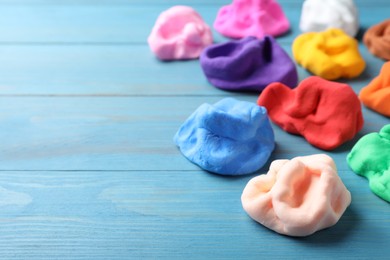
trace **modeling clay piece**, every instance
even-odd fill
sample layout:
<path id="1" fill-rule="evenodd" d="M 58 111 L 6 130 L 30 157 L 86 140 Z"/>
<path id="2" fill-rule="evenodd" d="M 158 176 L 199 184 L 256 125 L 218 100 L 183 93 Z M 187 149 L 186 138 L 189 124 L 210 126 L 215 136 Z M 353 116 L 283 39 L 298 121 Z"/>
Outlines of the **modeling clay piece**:
<path id="1" fill-rule="evenodd" d="M 184 6 L 175 6 L 161 13 L 156 22 L 148 39 L 148 42 L 151 49 L 160 60 L 168 60 L 191 59 L 198 58 L 203 48 L 211 44 L 213 40 L 211 31 L 207 24 L 203 21 L 201 17 L 195 10 L 190 7 Z"/>
<path id="2" fill-rule="evenodd" d="M 267 161 L 274 148 L 274 135 L 265 108 L 261 107 L 249 102 L 239 101 L 232 98 L 226 98 L 213 105 L 205 104 L 201 105 L 185 122 L 179 129 L 174 138 L 175 142 L 185 157 L 202 168 L 208 171 L 220 174 L 229 175 L 240 175 L 254 172 L 262 167 Z"/>
<path id="3" fill-rule="evenodd" d="M 250 180 L 243 191 L 241 199 L 244 210 L 248 213 L 251 218 L 270 229 L 281 234 L 292 236 L 308 236 L 319 230 L 332 226 L 337 223 L 344 212 L 351 202 L 351 195 L 344 185 L 338 175 L 334 161 L 329 156 L 322 154 L 294 158 L 291 160 L 279 160 L 273 161 L 267 174 L 260 175 Z"/>
<path id="4" fill-rule="evenodd" d="M 337 28 L 341 29 L 350 36 L 353 37 L 356 35 L 359 29 L 359 22 L 357 9 L 355 4 L 353 0 L 306 0 L 303 4 L 301 17 L 300 24 L 300 29 L 304 32 L 318 32 L 326 30 L 332 28 Z"/>
<path id="5" fill-rule="evenodd" d="M 200 57 L 201 66 L 210 83 L 221 89 L 243 91 L 241 90 L 261 91 L 269 84 L 273 82 L 281 82 L 291 87 L 295 87 L 297 83 L 298 78 L 295 64 L 288 55 L 277 43 L 272 36 L 267 36 L 261 40 L 254 37 L 247 37 L 243 39 L 220 44 L 211 45 L 204 50 Z"/>
<path id="6" fill-rule="evenodd" d="M 297 88 L 292 90 L 286 86 L 280 83 L 272 83 L 262 92 L 257 101 L 258 105 L 266 107 L 272 121 L 288 132 L 294 134 L 300 134 L 312 145 L 325 150 L 331 150 L 337 147 L 343 143 L 353 138 L 363 125 L 363 120 L 360 102 L 357 96 L 349 85 L 325 80 L 319 77 L 312 76 L 302 81 Z"/>
<path id="7" fill-rule="evenodd" d="M 352 170 L 359 175 L 366 177 L 369 181 L 369 187 L 376 195 L 390 203 L 390 128 L 390 123 L 381 129 L 379 133 L 371 133 L 364 136 L 357 142 L 348 155 L 347 158 L 348 163 Z"/>
<path id="8" fill-rule="evenodd" d="M 363 104 L 372 109 L 386 116 L 390 117 L 390 61 L 383 65 L 379 75 L 375 78 L 365 87 L 360 91 L 359 97 L 363 103 Z"/>
<path id="9" fill-rule="evenodd" d="M 390 18 L 380 23 L 369 28 L 365 33 L 363 39 L 364 44 L 365 44 L 370 52 L 374 55 L 385 60 L 390 60 Z"/>
<path id="10" fill-rule="evenodd" d="M 214 23 L 214 28 L 223 35 L 233 38 L 242 38 L 248 36 L 254 36 L 262 39 L 266 35 L 278 36 L 285 33 L 289 30 L 290 26 L 289 22 L 283 12 L 281 7 L 276 0 L 233 0 L 232 4 L 224 6 L 218 12 L 217 17 Z"/>
<path id="11" fill-rule="evenodd" d="M 358 42 L 354 39 L 345 34 L 341 29 L 330 29 L 323 32 L 312 32 L 303 34 L 297 37 L 294 41 L 292 50 L 295 60 L 303 67 L 307 69 L 314 74 L 329 80 L 337 79 L 341 77 L 350 78 L 356 77 L 362 73 L 365 67 L 365 62 L 361 56 L 358 49 Z"/>

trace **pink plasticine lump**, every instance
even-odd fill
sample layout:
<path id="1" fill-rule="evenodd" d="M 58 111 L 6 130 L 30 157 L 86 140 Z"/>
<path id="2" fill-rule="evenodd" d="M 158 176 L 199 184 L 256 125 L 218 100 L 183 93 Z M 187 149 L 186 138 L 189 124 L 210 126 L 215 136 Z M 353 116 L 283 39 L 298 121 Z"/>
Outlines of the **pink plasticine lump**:
<path id="1" fill-rule="evenodd" d="M 161 60 L 172 60 L 195 59 L 199 57 L 202 50 L 213 42 L 212 34 L 209 27 L 195 10 L 187 6 L 174 6 L 160 14 L 148 38 L 149 45 L 153 53 Z"/>
<path id="2" fill-rule="evenodd" d="M 217 17 L 214 23 L 214 27 L 217 31 L 226 36 L 232 38 L 243 38 L 247 36 L 254 36 L 258 38 L 262 38 L 266 35 L 278 36 L 287 32 L 290 28 L 290 24 L 285 15 L 281 7 L 276 0 L 233 0 L 232 4 L 224 6 L 218 12 Z"/>
<path id="3" fill-rule="evenodd" d="M 291 236 L 308 236 L 319 230 L 329 227 L 337 223 L 344 212 L 351 202 L 351 195 L 344 185 L 337 173 L 336 166 L 332 158 L 324 154 L 313 155 L 293 158 L 292 160 L 279 160 L 273 161 L 267 174 L 258 176 L 250 180 L 243 191 L 241 199 L 244 210 L 248 213 L 251 218 L 270 229 L 278 233 Z"/>

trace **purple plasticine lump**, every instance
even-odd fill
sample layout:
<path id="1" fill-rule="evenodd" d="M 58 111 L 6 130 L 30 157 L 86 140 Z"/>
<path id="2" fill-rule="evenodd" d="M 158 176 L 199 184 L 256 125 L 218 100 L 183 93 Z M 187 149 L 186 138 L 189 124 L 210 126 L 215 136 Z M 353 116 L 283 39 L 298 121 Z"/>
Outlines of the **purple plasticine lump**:
<path id="1" fill-rule="evenodd" d="M 261 39 L 249 36 L 240 40 L 235 40 L 220 44 L 215 44 L 205 48 L 200 57 L 201 66 L 205 75 L 210 83 L 216 87 L 221 89 L 233 91 L 255 91 L 260 92 L 269 84 L 275 82 L 280 82 L 292 88 L 297 85 L 298 77 L 295 64 L 289 56 L 275 40 L 272 36 L 267 36 Z"/>

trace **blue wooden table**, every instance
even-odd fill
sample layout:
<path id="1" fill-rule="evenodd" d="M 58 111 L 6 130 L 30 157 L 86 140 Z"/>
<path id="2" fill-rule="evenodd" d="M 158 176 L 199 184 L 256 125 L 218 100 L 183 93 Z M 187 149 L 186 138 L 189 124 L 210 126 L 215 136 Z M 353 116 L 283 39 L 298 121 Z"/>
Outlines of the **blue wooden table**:
<path id="1" fill-rule="evenodd" d="M 250 178 L 267 171 L 269 163 L 254 175 L 239 177 L 224 177 L 204 172 L 183 157 L 172 141 L 173 136 L 185 119 L 202 103 L 213 103 L 231 95 L 241 100 L 256 102 L 257 94 L 225 92 L 212 87 L 204 77 L 197 60 L 192 61 L 163 63 L 158 61 L 149 50 L 146 39 L 159 13 L 173 5 L 182 4 L 193 6 L 209 25 L 213 23 L 218 9 L 230 0 L 165 0 L 0 0 L 0 259 L 128 259 L 151 258 L 184 259 L 227 258 L 236 259 L 299 258 L 306 259 L 323 258 L 380 259 L 389 257 L 390 229 L 390 205 L 370 192 L 367 180 L 354 174 L 346 164 L 346 156 L 356 141 L 365 134 L 379 130 L 384 125 L 390 123 L 390 119 L 364 108 L 365 125 L 356 138 L 328 154 L 336 161 L 340 176 L 352 194 L 353 202 L 336 226 L 305 238 L 293 238 L 279 235 L 252 221 L 241 208 L 240 193 Z M 270 160 L 324 152 L 311 146 L 301 137 L 288 134 L 273 125 L 278 145 Z M 390 17 L 390 6 L 388 0 L 356 1 L 360 12 L 361 24 L 363 29 Z M 293 26 L 290 33 L 277 39 L 291 56 L 291 42 L 300 33 L 298 27 L 302 0 L 279 0 Z M 357 93 L 378 73 L 383 61 L 373 57 L 361 43 L 360 49 L 368 67 L 359 78 L 347 81 Z M 310 75 L 304 70 L 299 68 L 300 81 Z M 222 42 L 227 40 L 214 31 L 215 42 Z"/>

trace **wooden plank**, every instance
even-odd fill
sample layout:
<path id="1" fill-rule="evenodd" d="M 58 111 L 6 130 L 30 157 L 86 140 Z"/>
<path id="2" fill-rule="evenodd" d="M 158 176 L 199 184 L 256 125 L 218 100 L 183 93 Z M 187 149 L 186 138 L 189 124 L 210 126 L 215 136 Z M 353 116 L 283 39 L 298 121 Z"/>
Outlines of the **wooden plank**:
<path id="1" fill-rule="evenodd" d="M 241 208 L 240 195 L 247 181 L 255 175 L 230 178 L 219 176 L 202 171 L 183 157 L 173 143 L 172 137 L 184 120 L 203 102 L 213 103 L 226 96 L 235 96 L 242 100 L 256 102 L 257 94 L 230 93 L 215 89 L 206 82 L 197 61 L 161 63 L 156 60 L 146 47 L 145 40 L 156 17 L 160 12 L 178 1 L 140 0 L 80 0 L 0 0 L 0 227 L 0 259 L 138 259 L 142 258 L 217 259 L 298 258 L 307 259 L 328 258 L 379 259 L 387 256 L 386 248 L 390 239 L 390 213 L 388 204 L 371 193 L 366 180 L 355 175 L 348 167 L 345 159 L 353 144 L 364 134 L 378 130 L 390 120 L 364 108 L 365 126 L 354 140 L 327 154 L 335 159 L 341 177 L 353 196 L 353 203 L 336 226 L 306 238 L 298 239 L 277 235 L 251 220 Z M 273 125 L 278 147 L 270 160 L 322 152 L 306 143 L 302 137 L 289 135 Z M 364 1 L 360 0 L 363 27 L 386 18 L 389 10 L 387 0 Z M 356 92 L 377 74 L 383 61 L 374 58 L 361 46 L 368 67 L 361 77 L 348 81 Z M 286 12 L 293 22 L 293 33 L 278 39 L 289 52 L 292 39 L 299 33 L 298 27 L 300 1 L 284 0 Z M 187 0 L 180 3 L 194 3 L 196 8 L 211 25 L 221 1 Z M 299 68 L 300 79 L 307 77 L 308 73 Z M 216 33 L 216 41 L 226 40 Z M 268 164 L 257 173 L 266 172 Z"/>
<path id="2" fill-rule="evenodd" d="M 157 5 L 77 5 L 77 9 L 74 5 L 24 5 L 2 5 L 0 11 L 0 44 L 97 44 L 144 44 L 159 14 L 172 5 L 167 4 Z M 281 42 L 291 43 L 296 36 L 300 34 L 299 27 L 299 18 L 302 7 L 296 2 L 288 2 L 283 5 L 292 27 L 291 32 L 279 38 Z M 389 11 L 389 6 L 379 9 L 374 5 L 360 7 L 361 23 L 363 29 L 368 27 L 387 18 Z M 210 5 L 194 4 L 193 6 L 202 16 L 211 27 L 220 5 Z M 214 30 L 214 38 L 217 43 L 228 40 Z M 375 11 L 376 16 L 370 15 Z"/>
<path id="3" fill-rule="evenodd" d="M 0 10 L 0 43 L 6 44 L 23 43 L 56 43 L 67 44 L 77 43 L 88 44 L 92 43 L 111 44 L 145 44 L 152 28 L 159 14 L 163 11 L 170 7 L 170 5 L 154 6 L 137 5 L 101 6 L 78 6 L 75 9 L 73 5 L 58 6 L 44 5 L 45 6 L 5 5 Z M 211 25 L 220 6 L 209 6 L 195 5 L 194 7 L 202 16 L 209 25 Z M 226 39 L 219 34 L 214 32 L 215 41 L 220 42 Z M 23 16 L 23 20 L 18 18 Z"/>
<path id="4" fill-rule="evenodd" d="M 1 60 L 0 67 L 0 96 L 25 95 L 58 95 L 129 96 L 232 96 L 243 95 L 243 93 L 236 93 L 219 90 L 208 83 L 202 71 L 198 60 L 169 62 L 161 62 L 156 59 L 147 46 L 143 45 L 129 46 L 80 46 L 76 45 L 70 46 L 45 45 L 29 46 L 21 45 L 17 46 L 1 46 L 0 51 Z M 368 65 L 364 73 L 356 79 L 350 80 L 340 80 L 351 85 L 357 92 L 379 73 L 383 61 L 372 56 L 365 47 L 361 46 L 361 52 Z M 298 65 L 299 78 L 302 80 L 311 75 Z M 290 45 L 283 44 L 284 49 L 291 55 Z"/>
<path id="5" fill-rule="evenodd" d="M 215 103 L 222 97 L 132 97 L 128 98 L 92 97 L 79 98 L 61 97 L 54 98 L 50 97 L 7 97 L 0 99 L 0 138 L 2 142 L 0 149 L 0 170 L 157 170 L 195 170 L 199 168 L 186 160 L 175 146 L 172 139 L 177 130 L 187 117 L 202 103 Z M 270 160 L 281 158 L 290 158 L 301 155 L 325 152 L 311 146 L 301 137 L 288 134 L 274 125 L 277 147 Z M 354 140 L 329 153 L 336 161 L 340 170 L 349 170 L 345 159 L 353 144 L 363 135 L 370 132 L 377 131 L 385 124 L 389 123 L 388 119 L 368 110 L 364 110 L 366 121 L 365 127 Z M 257 96 L 246 96 L 239 99 L 255 102 Z"/>
<path id="6" fill-rule="evenodd" d="M 147 95 L 226 95 L 226 93 L 209 86 L 197 61 L 177 62 L 164 63 L 157 60 L 147 46 L 3 46 L 0 50 L 1 61 L 0 66 L 0 95 L 134 95 L 138 96 Z"/>
<path id="7" fill-rule="evenodd" d="M 234 0 L 215 0 L 211 1 L 205 0 L 145 0 L 59 0 L 55 1 L 49 0 L 0 0 L 0 4 L 5 5 L 78 5 L 76 6 L 84 5 L 151 5 L 151 4 L 156 6 L 163 5 L 216 5 L 220 6 L 230 4 Z M 359 6 L 372 6 L 373 1 L 361 0 L 353 0 Z M 295 0 L 277 0 L 277 2 L 283 5 L 286 4 L 290 4 L 301 5 L 301 3 Z M 388 0 L 374 0 L 375 5 L 379 4 L 384 5 L 388 4 Z"/>
<path id="8" fill-rule="evenodd" d="M 0 172 L 0 197 L 1 217 L 0 247 L 2 259 L 55 259 L 118 259 L 163 258 L 194 259 L 233 259 L 276 258 L 287 259 L 298 255 L 304 259 L 327 259 L 334 257 L 365 259 L 382 259 L 389 240 L 390 214 L 387 203 L 379 199 L 368 190 L 366 180 L 352 174 L 340 173 L 354 200 L 337 225 L 306 238 L 292 238 L 274 233 L 251 220 L 242 209 L 240 199 L 241 192 L 247 182 L 252 176 L 237 178 L 225 178 L 199 171 L 187 172 L 167 172 L 163 171 L 139 172 Z"/>

